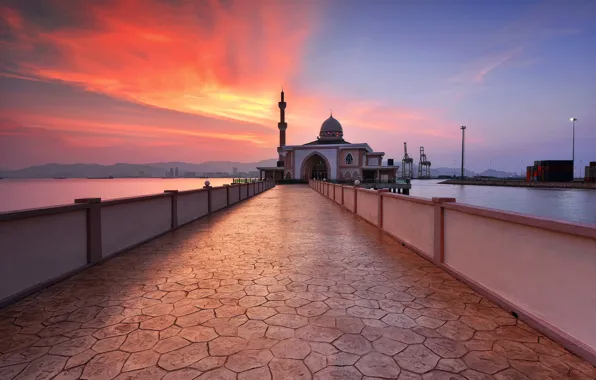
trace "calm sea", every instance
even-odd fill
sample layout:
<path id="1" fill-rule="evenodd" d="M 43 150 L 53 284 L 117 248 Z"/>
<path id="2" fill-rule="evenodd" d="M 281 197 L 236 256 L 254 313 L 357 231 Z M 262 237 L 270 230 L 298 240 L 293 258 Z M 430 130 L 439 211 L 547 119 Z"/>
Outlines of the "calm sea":
<path id="1" fill-rule="evenodd" d="M 596 225 L 596 191 L 575 189 L 546 189 L 451 185 L 439 185 L 437 180 L 414 180 L 411 195 L 425 198 L 438 197 L 455 197 L 457 202 L 486 207 L 534 215 L 559 220 Z M 204 186 L 205 179 L 147 179 L 107 179 L 101 180 L 79 179 L 58 179 L 0 180 L 0 211 L 8 211 L 72 203 L 75 198 L 98 197 L 105 199 L 110 199 L 160 193 L 166 190 L 187 190 L 200 188 Z M 210 180 L 212 187 L 231 183 L 231 178 L 215 178 Z"/>
<path id="2" fill-rule="evenodd" d="M 219 186 L 232 183 L 232 178 L 212 178 L 208 179 L 194 178 L 175 178 L 171 179 L 153 178 L 116 178 L 112 179 L 7 179 L 0 180 L 0 212 L 51 206 L 73 203 L 75 198 L 93 198 L 112 199 L 162 193 L 166 190 L 189 190 L 202 188 L 207 180 L 210 181 L 211 186 Z"/>

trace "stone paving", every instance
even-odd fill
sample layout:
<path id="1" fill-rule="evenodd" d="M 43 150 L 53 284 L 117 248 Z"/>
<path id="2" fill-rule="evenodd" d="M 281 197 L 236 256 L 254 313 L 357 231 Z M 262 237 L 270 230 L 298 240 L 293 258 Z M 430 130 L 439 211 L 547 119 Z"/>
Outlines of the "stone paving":
<path id="1" fill-rule="evenodd" d="M 72 277 L 0 312 L 0 379 L 201 379 L 275 380 L 306 379 L 495 380 L 596 379 L 596 369 L 516 319 L 425 260 L 305 186 L 280 186 L 234 207 L 198 221 Z"/>

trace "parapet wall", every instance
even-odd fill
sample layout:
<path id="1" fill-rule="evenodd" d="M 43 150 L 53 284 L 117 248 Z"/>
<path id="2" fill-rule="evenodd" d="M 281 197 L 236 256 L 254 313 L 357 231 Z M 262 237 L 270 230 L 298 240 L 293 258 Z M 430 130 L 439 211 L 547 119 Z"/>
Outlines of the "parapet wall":
<path id="1" fill-rule="evenodd" d="M 258 194 L 275 186 L 272 180 L 252 183 L 238 184 L 184 191 L 168 190 L 161 194 L 102 201 L 97 198 L 76 200 L 75 204 L 44 208 L 0 213 L 0 307 L 22 298 L 50 284 L 109 257 L 122 252 L 201 217 Z"/>
<path id="2" fill-rule="evenodd" d="M 310 181 L 310 187 L 391 235 L 413 251 L 435 264 L 507 310 L 518 315 L 523 321 L 561 343 L 568 349 L 596 364 L 596 227 L 552 220 L 456 203 L 453 198 L 440 198 L 426 199 L 318 181 Z"/>

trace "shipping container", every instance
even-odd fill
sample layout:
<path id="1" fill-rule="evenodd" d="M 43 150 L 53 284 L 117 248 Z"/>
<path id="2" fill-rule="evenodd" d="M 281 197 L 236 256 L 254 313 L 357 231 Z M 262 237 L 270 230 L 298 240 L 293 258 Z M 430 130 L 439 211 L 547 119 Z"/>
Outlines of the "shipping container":
<path id="1" fill-rule="evenodd" d="M 527 180 L 551 182 L 569 182 L 573 180 L 573 161 L 569 160 L 542 160 L 540 161 L 535 161 L 533 167 L 528 167 L 526 176 Z M 532 171 L 533 175 L 527 174 Z"/>

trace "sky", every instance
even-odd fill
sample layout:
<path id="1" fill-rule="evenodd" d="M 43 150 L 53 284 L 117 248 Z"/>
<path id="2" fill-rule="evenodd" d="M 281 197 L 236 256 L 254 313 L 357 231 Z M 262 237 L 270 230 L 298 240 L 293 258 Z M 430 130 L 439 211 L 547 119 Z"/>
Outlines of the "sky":
<path id="1" fill-rule="evenodd" d="M 479 172 L 488 168 L 518 172 L 535 160 L 570 159 L 572 151 L 572 125 L 568 118 L 576 117 L 576 169 L 596 157 L 596 0 L 503 0 L 499 1 L 445 0 L 258 0 L 0 0 L 0 168 L 14 169 L 46 163 L 145 163 L 170 161 L 201 162 L 211 160 L 250 162 L 276 157 L 279 90 L 284 87 L 287 104 L 287 144 L 296 145 L 314 140 L 331 109 L 343 126 L 345 140 L 355 143 L 367 142 L 372 148 L 400 161 L 404 142 L 408 142 L 409 154 L 417 160 L 422 145 L 433 167 L 459 167 L 461 158 L 461 125 L 466 125 L 466 168 Z"/>

